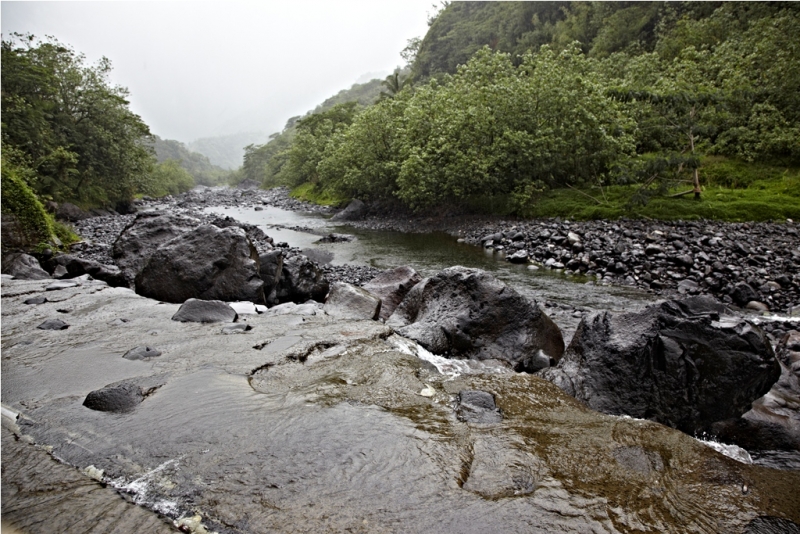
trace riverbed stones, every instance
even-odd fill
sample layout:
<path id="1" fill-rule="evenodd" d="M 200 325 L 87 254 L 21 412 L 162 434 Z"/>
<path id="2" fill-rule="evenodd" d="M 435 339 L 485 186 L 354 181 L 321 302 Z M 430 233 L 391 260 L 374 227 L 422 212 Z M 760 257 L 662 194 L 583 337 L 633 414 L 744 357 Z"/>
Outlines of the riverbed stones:
<path id="1" fill-rule="evenodd" d="M 120 268 L 132 288 L 136 276 L 146 264 L 150 257 L 160 245 L 196 227 L 201 223 L 200 219 L 176 214 L 156 211 L 138 213 L 135 218 L 124 227 L 113 243 L 111 254 L 116 264 Z"/>
<path id="2" fill-rule="evenodd" d="M 492 359 L 504 361 L 518 371 L 536 372 L 546 363 L 554 363 L 560 359 L 564 349 L 564 343 L 560 330 L 539 307 L 485 271 L 457 266 L 441 271 L 414 286 L 386 323 L 401 335 L 414 340 L 431 352 L 449 357 L 483 360 Z"/>
<path id="3" fill-rule="evenodd" d="M 377 320 L 379 316 L 381 307 L 381 299 L 362 288 L 342 282 L 335 282 L 332 286 L 325 302 L 323 309 L 328 315 L 340 319 L 367 320 Z"/>
<path id="4" fill-rule="evenodd" d="M 36 258 L 27 254 L 21 253 L 11 253 L 3 256 L 2 261 L 2 273 L 12 275 L 15 279 L 34 280 L 39 280 L 51 278 L 50 274 L 43 269 Z"/>
<path id="5" fill-rule="evenodd" d="M 264 302 L 263 282 L 259 275 L 258 257 L 257 252 L 240 227 L 230 227 L 221 229 L 213 225 L 202 225 L 163 244 L 151 255 L 147 263 L 135 278 L 136 293 L 147 297 L 173 303 L 180 303 L 192 298 L 211 300 Z"/>
<path id="6" fill-rule="evenodd" d="M 234 322 L 239 318 L 235 310 L 228 303 L 217 300 L 188 299 L 172 317 L 172 321 L 187 322 L 212 323 L 219 322 Z"/>
<path id="7" fill-rule="evenodd" d="M 541 376 L 596 410 L 606 413 L 653 420 L 691 434 L 707 431 L 714 422 L 739 416 L 749 410 L 752 402 L 765 394 L 780 375 L 780 368 L 766 335 L 750 322 L 724 315 L 725 308 L 710 297 L 694 297 L 683 300 L 675 300 L 652 306 L 639 313 L 596 313 L 583 319 L 558 366 L 539 372 Z"/>
<path id="8" fill-rule="evenodd" d="M 374 295 L 380 298 L 381 302 L 380 319 L 387 320 L 407 294 L 422 278 L 414 269 L 408 266 L 402 266 L 397 268 L 384 271 L 364 284 L 362 287 Z"/>

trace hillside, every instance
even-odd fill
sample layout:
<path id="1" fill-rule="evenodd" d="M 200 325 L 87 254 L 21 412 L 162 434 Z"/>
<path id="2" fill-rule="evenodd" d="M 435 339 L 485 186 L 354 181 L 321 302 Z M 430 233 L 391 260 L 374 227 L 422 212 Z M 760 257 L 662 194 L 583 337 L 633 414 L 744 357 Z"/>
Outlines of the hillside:
<path id="1" fill-rule="evenodd" d="M 153 146 L 158 164 L 173 159 L 194 178 L 196 184 L 203 185 L 216 185 L 225 181 L 229 171 L 211 163 L 205 155 L 188 149 L 183 143 L 175 140 L 166 140 L 153 135 Z"/>

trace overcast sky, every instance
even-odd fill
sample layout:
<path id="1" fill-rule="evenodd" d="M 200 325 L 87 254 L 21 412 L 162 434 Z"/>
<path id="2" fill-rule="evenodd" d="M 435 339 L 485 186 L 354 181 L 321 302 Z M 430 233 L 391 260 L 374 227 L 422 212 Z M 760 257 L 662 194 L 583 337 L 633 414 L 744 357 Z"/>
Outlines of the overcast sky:
<path id="1" fill-rule="evenodd" d="M 142 117 L 154 133 L 164 138 L 189 142 L 198 138 L 252 131 L 270 133 L 281 130 L 287 119 L 304 113 L 369 73 L 384 76 L 404 62 L 399 54 L 410 38 L 425 36 L 428 15 L 434 12 L 434 0 L 270 0 L 258 2 L 222 2 L 170 1 L 20 2 L 2 1 L 2 32 L 5 39 L 11 32 L 32 33 L 38 37 L 49 35 L 85 54 L 92 63 L 104 55 L 113 63 L 112 82 L 129 88 L 131 109 Z"/>

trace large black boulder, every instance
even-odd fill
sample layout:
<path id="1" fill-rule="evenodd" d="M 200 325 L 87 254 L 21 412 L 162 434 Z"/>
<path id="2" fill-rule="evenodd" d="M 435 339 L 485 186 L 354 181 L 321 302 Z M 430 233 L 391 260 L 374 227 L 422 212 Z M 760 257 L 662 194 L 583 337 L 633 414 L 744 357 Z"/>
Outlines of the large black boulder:
<path id="1" fill-rule="evenodd" d="M 135 278 L 136 292 L 143 296 L 168 302 L 181 303 L 190 298 L 208 300 L 264 302 L 263 282 L 259 275 L 258 254 L 240 227 L 230 227 L 221 229 L 213 225 L 202 225 L 163 244 L 151 255 L 147 263 Z"/>
<path id="2" fill-rule="evenodd" d="M 618 314 L 607 312 L 596 313 L 583 319 L 557 367 L 543 370 L 538 374 L 594 409 L 606 413 L 653 420 L 691 434 L 708 431 L 714 422 L 739 416 L 749 410 L 752 402 L 765 394 L 780 375 L 780 367 L 768 340 L 762 331 L 747 321 L 723 315 L 726 309 L 711 297 L 694 297 L 679 301 L 667 301 L 638 312 Z"/>
<path id="3" fill-rule="evenodd" d="M 200 225 L 201 221 L 192 217 L 161 212 L 140 212 L 122 231 L 114 243 L 112 249 L 112 257 L 128 281 L 129 285 L 133 287 L 136 275 L 142 270 L 151 256 L 160 245 Z"/>
<path id="4" fill-rule="evenodd" d="M 433 353 L 447 356 L 482 360 L 493 359 L 505 361 L 518 371 L 534 372 L 559 360 L 564 350 L 564 344 L 561 332 L 548 316 L 542 312 L 536 304 L 484 271 L 457 266 L 444 270 L 416 284 L 386 322 L 401 335 L 414 340 Z"/>
<path id="5" fill-rule="evenodd" d="M 259 256 L 259 275 L 264 283 L 263 289 L 267 305 L 274 305 L 278 303 L 276 289 L 281 279 L 283 266 L 283 255 L 281 250 L 272 250 Z"/>
<path id="6" fill-rule="evenodd" d="M 147 377 L 120 381 L 91 392 L 87 395 L 83 403 L 85 407 L 97 411 L 119 413 L 126 413 L 132 411 L 144 400 L 164 384 L 162 377 Z"/>
<path id="7" fill-rule="evenodd" d="M 197 322 L 201 323 L 234 322 L 238 319 L 238 314 L 228 303 L 215 300 L 209 300 L 187 299 L 173 316 L 170 320 L 181 322 Z"/>

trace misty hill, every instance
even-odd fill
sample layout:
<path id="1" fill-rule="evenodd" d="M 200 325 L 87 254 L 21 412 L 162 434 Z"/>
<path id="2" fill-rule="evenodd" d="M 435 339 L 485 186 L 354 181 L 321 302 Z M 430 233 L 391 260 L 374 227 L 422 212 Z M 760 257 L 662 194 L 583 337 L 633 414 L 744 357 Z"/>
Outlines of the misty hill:
<path id="1" fill-rule="evenodd" d="M 198 139 L 187 144 L 188 149 L 204 155 L 215 165 L 228 170 L 236 169 L 243 164 L 244 147 L 253 144 L 265 143 L 269 139 L 268 135 L 262 132 L 244 132 L 236 134 Z"/>
<path id="2" fill-rule="evenodd" d="M 208 157 L 200 153 L 189 150 L 183 143 L 175 140 L 166 140 L 154 135 L 153 147 L 156 154 L 156 158 L 159 163 L 169 160 L 175 160 L 179 162 L 180 166 L 190 173 L 198 185 L 215 185 L 224 182 L 227 178 L 229 171 L 211 163 Z"/>

